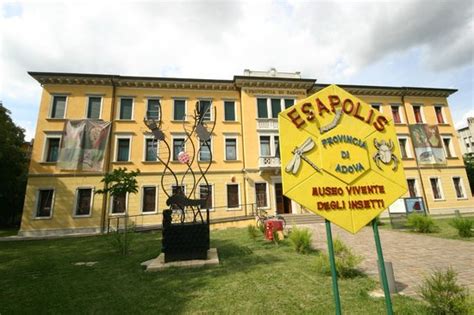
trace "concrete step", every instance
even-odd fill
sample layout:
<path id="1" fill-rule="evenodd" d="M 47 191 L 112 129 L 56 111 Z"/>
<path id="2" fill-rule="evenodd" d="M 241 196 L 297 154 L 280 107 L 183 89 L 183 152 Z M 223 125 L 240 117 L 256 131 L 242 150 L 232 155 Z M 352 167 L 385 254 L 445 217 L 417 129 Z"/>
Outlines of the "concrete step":
<path id="1" fill-rule="evenodd" d="M 283 214 L 282 216 L 285 218 L 287 226 L 295 225 L 308 224 L 320 223 L 324 223 L 324 218 L 314 214 Z"/>

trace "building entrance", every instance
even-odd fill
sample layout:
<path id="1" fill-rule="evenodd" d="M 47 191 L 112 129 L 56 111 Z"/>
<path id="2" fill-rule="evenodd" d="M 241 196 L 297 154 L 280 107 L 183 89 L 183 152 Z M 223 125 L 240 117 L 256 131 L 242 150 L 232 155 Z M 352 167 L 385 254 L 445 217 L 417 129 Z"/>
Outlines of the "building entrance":
<path id="1" fill-rule="evenodd" d="M 292 213 L 292 210 L 291 199 L 290 199 L 286 197 L 282 194 L 282 184 L 280 183 L 275 183 L 274 188 L 275 186 L 275 190 L 276 210 L 277 214 L 288 214 Z"/>

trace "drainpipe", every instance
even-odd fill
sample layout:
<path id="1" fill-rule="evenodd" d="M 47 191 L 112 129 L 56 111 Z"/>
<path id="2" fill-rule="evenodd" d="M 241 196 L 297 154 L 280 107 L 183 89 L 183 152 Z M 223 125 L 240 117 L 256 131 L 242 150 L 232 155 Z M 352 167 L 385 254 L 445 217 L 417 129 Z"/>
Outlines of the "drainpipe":
<path id="1" fill-rule="evenodd" d="M 112 88 L 111 107 L 110 114 L 111 128 L 109 133 L 109 137 L 106 152 L 105 156 L 104 154 L 105 166 L 104 172 L 105 174 L 109 173 L 111 164 L 112 163 L 111 159 L 112 151 L 111 153 L 113 137 L 114 129 L 115 125 L 114 125 L 116 94 L 116 79 L 115 75 L 110 77 Z M 102 233 L 105 233 L 106 231 L 107 210 L 108 194 L 103 194 L 102 208 L 101 221 L 101 227 Z M 104 184 L 104 189 L 108 188 L 108 184 Z"/>
<path id="2" fill-rule="evenodd" d="M 243 100 L 242 99 L 242 88 L 240 88 L 239 91 L 240 114 L 241 122 L 241 126 L 242 152 L 243 176 L 244 181 L 243 182 L 243 199 L 245 211 L 245 214 L 248 214 L 247 195 L 247 179 L 246 160 L 245 149 L 244 122 Z"/>
<path id="3" fill-rule="evenodd" d="M 423 197 L 424 199 L 427 212 L 429 213 L 428 201 L 426 195 L 426 193 L 421 172 L 416 155 L 415 147 L 413 141 L 410 141 L 411 143 L 412 152 L 414 153 L 415 163 L 416 161 L 417 170 L 422 190 Z M 407 88 L 403 88 L 403 90 L 401 98 L 402 106 L 404 110 L 406 119 L 408 125 L 408 118 L 407 111 L 405 103 L 405 97 L 407 94 Z"/>

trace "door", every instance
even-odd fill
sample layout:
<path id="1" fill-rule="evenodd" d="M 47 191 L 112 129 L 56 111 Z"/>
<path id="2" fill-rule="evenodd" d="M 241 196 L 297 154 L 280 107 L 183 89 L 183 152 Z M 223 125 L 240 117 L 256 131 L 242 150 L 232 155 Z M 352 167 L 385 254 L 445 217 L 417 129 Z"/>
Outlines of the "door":
<path id="1" fill-rule="evenodd" d="M 282 194 L 282 184 L 280 183 L 275 183 L 274 188 L 275 186 L 275 190 L 276 210 L 277 214 L 287 214 L 292 213 L 291 203 L 291 199 L 288 198 Z"/>

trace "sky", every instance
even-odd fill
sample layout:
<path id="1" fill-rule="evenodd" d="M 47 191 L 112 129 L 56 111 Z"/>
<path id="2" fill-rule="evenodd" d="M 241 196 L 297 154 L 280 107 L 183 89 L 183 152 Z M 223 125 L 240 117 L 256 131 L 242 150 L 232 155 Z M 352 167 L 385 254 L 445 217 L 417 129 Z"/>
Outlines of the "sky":
<path id="1" fill-rule="evenodd" d="M 0 1 L 0 99 L 9 110 L 15 123 L 24 128 L 27 141 L 34 137 L 41 93 L 41 85 L 28 75 L 26 71 L 67 72 L 219 79 L 232 79 L 234 75 L 242 75 L 244 69 L 267 70 L 273 67 L 279 71 L 290 72 L 300 71 L 304 78 L 313 78 L 322 83 L 456 88 L 458 92 L 448 98 L 456 128 L 467 125 L 466 118 L 474 115 L 474 1 L 469 0 L 325 1 L 112 1 L 87 0 L 51 1 Z"/>

